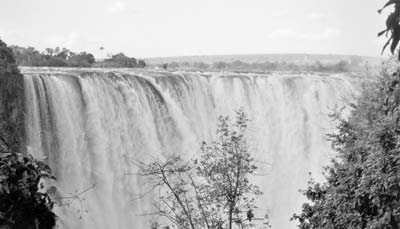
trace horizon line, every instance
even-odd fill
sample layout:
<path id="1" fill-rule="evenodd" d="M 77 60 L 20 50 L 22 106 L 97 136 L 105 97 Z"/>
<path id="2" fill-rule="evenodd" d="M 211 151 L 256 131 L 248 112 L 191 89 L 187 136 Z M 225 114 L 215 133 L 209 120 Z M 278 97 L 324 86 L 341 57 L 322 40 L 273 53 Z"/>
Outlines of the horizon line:
<path id="1" fill-rule="evenodd" d="M 291 55 L 301 55 L 320 56 L 336 56 L 357 57 L 372 58 L 381 59 L 385 59 L 390 57 L 391 56 L 378 55 L 380 56 L 353 54 L 329 53 L 311 53 L 313 52 L 308 53 L 304 52 L 294 53 L 287 52 L 289 53 L 258 53 L 236 54 L 197 54 L 181 55 L 161 56 L 141 57 L 137 59 L 166 59 L 170 58 L 199 57 L 219 57 L 240 56 L 257 56 L 270 55 L 274 56 Z"/>

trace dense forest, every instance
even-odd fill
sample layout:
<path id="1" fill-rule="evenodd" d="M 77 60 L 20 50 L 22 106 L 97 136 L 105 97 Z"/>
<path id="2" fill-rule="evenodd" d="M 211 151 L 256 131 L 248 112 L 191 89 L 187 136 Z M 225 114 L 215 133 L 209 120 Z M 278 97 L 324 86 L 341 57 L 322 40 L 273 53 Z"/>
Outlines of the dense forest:
<path id="1" fill-rule="evenodd" d="M 10 46 L 15 56 L 16 62 L 19 66 L 60 67 L 101 67 L 124 68 L 142 68 L 146 67 L 146 63 L 142 60 L 137 60 L 136 58 L 127 56 L 123 53 L 118 53 L 110 56 L 104 60 L 97 62 L 93 54 L 85 52 L 76 53 L 66 48 L 62 48 L 58 47 L 54 48 L 46 48 L 45 51 L 41 52 L 37 50 L 33 47 L 26 48 L 17 46 Z"/>
<path id="2" fill-rule="evenodd" d="M 254 62 L 250 63 L 239 60 L 234 61 L 230 62 L 219 61 L 211 63 L 199 62 L 179 62 L 175 61 L 168 63 L 161 64 L 159 67 L 161 68 L 179 70 L 197 70 L 208 71 L 206 70 L 215 71 L 242 71 L 257 72 L 280 71 L 296 71 L 319 72 L 335 73 L 340 72 L 358 72 L 365 69 L 365 65 L 361 57 L 354 57 L 350 60 L 340 60 L 336 62 L 332 63 L 324 63 L 317 61 L 314 63 L 296 63 L 292 62 L 276 61 Z"/>
<path id="3" fill-rule="evenodd" d="M 326 169 L 325 175 L 326 181 L 321 183 L 310 180 L 309 185 L 303 192 L 309 201 L 303 204 L 301 213 L 294 215 L 292 219 L 298 221 L 301 229 L 333 228 L 337 229 L 358 228 L 395 229 L 400 228 L 400 97 L 400 54 L 397 59 L 393 58 L 384 65 L 376 81 L 366 83 L 363 88 L 362 94 L 356 103 L 351 105 L 353 109 L 349 117 L 343 117 L 339 111 L 332 116 L 339 122 L 338 132 L 329 135 L 337 155 Z M 386 23 L 387 28 L 377 35 L 387 34 L 388 40 L 382 51 L 389 45 L 393 55 L 400 41 L 400 1 L 389 0 L 379 12 L 389 6 L 394 6 L 394 11 L 389 14 Z"/>
<path id="4" fill-rule="evenodd" d="M 39 191 L 39 182 L 41 178 L 52 178 L 50 167 L 44 163 L 34 158 L 26 153 L 23 143 L 23 128 L 24 120 L 22 107 L 23 107 L 23 85 L 22 75 L 19 71 L 12 51 L 4 42 L 0 40 L 0 228 L 23 229 L 50 229 L 55 227 L 57 216 L 52 212 L 53 204 L 54 204 L 48 193 Z"/>
<path id="5" fill-rule="evenodd" d="M 400 94 L 399 82 L 400 82 L 399 72 L 392 74 L 387 64 L 378 81 L 366 84 L 360 97 L 356 104 L 352 104 L 353 110 L 349 118 L 344 118 L 340 113 L 336 113 L 332 117 L 339 121 L 338 133 L 329 135 L 333 146 L 338 155 L 326 169 L 326 182 L 321 184 L 311 180 L 308 187 L 303 194 L 312 202 L 303 204 L 302 213 L 293 217 L 300 222 L 301 229 L 319 228 L 398 228 L 400 221 L 400 147 L 399 143 L 400 137 L 400 112 L 399 108 Z"/>

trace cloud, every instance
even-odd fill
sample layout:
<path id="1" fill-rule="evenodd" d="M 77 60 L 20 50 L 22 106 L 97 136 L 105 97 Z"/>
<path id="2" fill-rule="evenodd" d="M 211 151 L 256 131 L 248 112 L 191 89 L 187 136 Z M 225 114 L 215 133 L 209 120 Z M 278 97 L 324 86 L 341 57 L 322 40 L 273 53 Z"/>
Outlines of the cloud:
<path id="1" fill-rule="evenodd" d="M 340 37 L 342 33 L 341 32 L 340 30 L 336 28 L 329 27 L 325 29 L 322 34 L 322 38 L 335 38 Z"/>
<path id="2" fill-rule="evenodd" d="M 312 20 L 320 20 L 324 18 L 325 16 L 324 14 L 317 12 L 311 12 L 308 16 L 309 19 Z"/>
<path id="3" fill-rule="evenodd" d="M 279 9 L 281 10 L 276 10 L 270 15 L 275 18 L 276 17 L 284 17 L 289 15 L 290 13 L 291 12 L 287 9 Z"/>
<path id="4" fill-rule="evenodd" d="M 127 5 L 123 2 L 118 1 L 111 5 L 106 9 L 107 11 L 108 12 L 113 14 L 122 12 L 122 11 L 126 10 Z"/>
<path id="5" fill-rule="evenodd" d="M 327 40 L 336 38 L 340 37 L 342 33 L 341 32 L 339 29 L 331 27 L 327 27 L 321 31 L 317 31 L 310 33 L 299 34 L 299 36 L 300 38 L 305 40 L 316 41 Z"/>
<path id="6" fill-rule="evenodd" d="M 64 36 L 56 35 L 51 36 L 46 39 L 46 43 L 52 47 L 60 46 L 62 47 L 73 48 L 76 43 L 78 40 L 78 34 L 75 32 L 70 32 L 70 33 Z"/>
<path id="7" fill-rule="evenodd" d="M 279 29 L 274 31 L 270 33 L 269 38 L 277 39 L 284 38 L 292 38 L 297 36 L 297 33 L 291 29 L 285 28 L 281 29 Z"/>
<path id="8" fill-rule="evenodd" d="M 340 37 L 342 33 L 339 29 L 331 27 L 327 27 L 321 31 L 306 32 L 306 33 L 299 32 L 289 28 L 285 28 L 276 30 L 270 33 L 268 37 L 271 39 L 298 39 L 314 41 L 318 41 L 331 39 L 335 38 Z"/>

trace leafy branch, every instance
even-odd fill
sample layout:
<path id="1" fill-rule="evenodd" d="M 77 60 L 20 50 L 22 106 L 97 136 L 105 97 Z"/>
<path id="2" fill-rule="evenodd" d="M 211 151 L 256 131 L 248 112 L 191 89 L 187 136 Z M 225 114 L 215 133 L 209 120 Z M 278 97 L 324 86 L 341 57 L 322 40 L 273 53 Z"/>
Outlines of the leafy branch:
<path id="1" fill-rule="evenodd" d="M 382 9 L 378 10 L 378 13 L 382 13 L 382 11 L 386 8 L 390 6 L 394 6 L 394 11 L 390 13 L 386 20 L 386 29 L 378 33 L 378 37 L 385 35 L 389 38 L 388 39 L 384 46 L 383 45 L 382 54 L 383 54 L 386 48 L 390 45 L 390 50 L 393 55 L 399 43 L 400 39 L 400 24 L 399 26 L 400 20 L 400 0 L 390 0 L 384 5 Z M 398 54 L 398 58 L 400 61 L 400 51 Z"/>

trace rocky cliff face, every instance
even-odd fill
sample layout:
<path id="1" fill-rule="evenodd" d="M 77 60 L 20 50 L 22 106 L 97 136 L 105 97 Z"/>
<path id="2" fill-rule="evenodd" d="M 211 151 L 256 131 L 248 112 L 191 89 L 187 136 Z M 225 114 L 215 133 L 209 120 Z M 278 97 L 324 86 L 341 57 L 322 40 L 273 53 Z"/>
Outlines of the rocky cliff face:
<path id="1" fill-rule="evenodd" d="M 24 89 L 24 84 L 23 77 L 16 65 L 11 49 L 9 49 L 5 43 L 0 40 L 0 134 L 1 140 L 0 146 L 6 144 L 14 150 L 23 150 L 22 144 L 24 137 Z"/>

